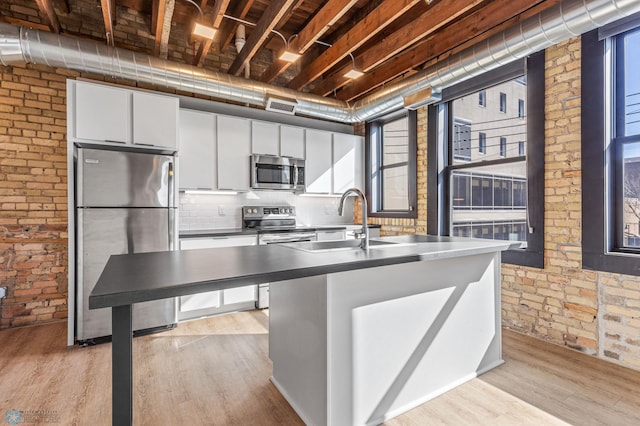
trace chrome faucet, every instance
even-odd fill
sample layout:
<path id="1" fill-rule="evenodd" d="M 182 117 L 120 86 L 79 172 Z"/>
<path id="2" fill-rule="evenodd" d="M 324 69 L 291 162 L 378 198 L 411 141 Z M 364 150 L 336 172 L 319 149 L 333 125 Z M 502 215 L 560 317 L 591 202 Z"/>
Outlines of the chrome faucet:
<path id="1" fill-rule="evenodd" d="M 367 213 L 368 209 L 367 202 L 365 195 L 359 189 L 355 188 L 351 188 L 344 192 L 340 200 L 338 210 L 338 215 L 343 215 L 344 203 L 346 199 L 350 194 L 354 194 L 358 196 L 361 200 L 362 210 L 362 231 L 358 234 L 361 239 L 360 247 L 365 250 L 369 250 L 369 233 L 367 221 Z"/>

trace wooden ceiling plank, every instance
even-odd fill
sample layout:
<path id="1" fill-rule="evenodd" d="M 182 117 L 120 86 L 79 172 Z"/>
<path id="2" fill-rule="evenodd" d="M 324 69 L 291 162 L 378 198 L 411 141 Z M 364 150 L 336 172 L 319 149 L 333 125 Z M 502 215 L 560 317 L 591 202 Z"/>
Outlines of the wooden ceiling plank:
<path id="1" fill-rule="evenodd" d="M 373 89 L 398 76 L 408 72 L 417 66 L 437 57 L 442 59 L 444 55 L 453 51 L 459 51 L 468 46 L 480 42 L 518 22 L 535 15 L 559 3 L 562 0 L 539 0 L 535 2 L 526 4 L 511 0 L 493 0 L 476 12 L 457 21 L 416 44 L 409 49 L 394 57 L 369 73 L 348 85 L 338 92 L 336 98 L 350 102 Z"/>
<path id="2" fill-rule="evenodd" d="M 213 28 L 219 29 L 221 25 L 223 17 L 231 0 L 217 0 L 210 14 L 205 17 L 205 20 L 208 21 Z M 214 40 L 209 39 L 200 41 L 197 51 L 194 56 L 193 65 L 200 67 L 204 66 L 204 61 L 212 45 L 213 41 Z M 206 6 L 206 0 L 202 0 L 203 8 Z"/>
<path id="3" fill-rule="evenodd" d="M 409 25 L 403 27 L 386 37 L 374 46 L 355 57 L 355 62 L 360 70 L 367 72 L 388 60 L 417 42 L 444 27 L 483 2 L 487 4 L 489 0 L 452 0 L 448 2 L 438 2 L 432 5 Z M 325 96 L 346 85 L 351 80 L 343 76 L 351 68 L 351 64 L 334 72 L 329 76 L 325 77 L 321 83 L 310 92 Z"/>
<path id="4" fill-rule="evenodd" d="M 173 14 L 175 6 L 175 0 L 160 0 L 156 17 L 156 28 L 154 48 L 154 55 L 166 59 L 168 52 L 168 44 Z"/>
<path id="5" fill-rule="evenodd" d="M 53 5 L 52 0 L 36 0 L 36 2 L 41 14 L 44 16 L 49 28 L 50 28 L 51 32 L 57 33 L 61 33 L 61 27 Z"/>
<path id="6" fill-rule="evenodd" d="M 288 87 L 298 91 L 307 84 L 315 80 L 345 57 L 381 31 L 392 22 L 406 12 L 412 7 L 422 0 L 385 0 L 375 9 L 362 20 L 355 24 L 352 29 L 339 39 L 330 47 L 309 64 L 302 69 L 300 73 L 289 82 Z"/>
<path id="7" fill-rule="evenodd" d="M 115 0 L 101 0 L 101 6 L 104 24 L 105 26 L 105 33 L 108 45 L 114 46 L 113 26 L 115 19 Z"/>
<path id="8" fill-rule="evenodd" d="M 282 17 L 287 11 L 295 0 L 274 0 L 269 3 L 269 5 L 247 39 L 245 44 L 234 60 L 229 69 L 229 74 L 239 75 L 245 66 L 254 56 L 270 34 L 271 30 L 276 26 Z"/>
<path id="9" fill-rule="evenodd" d="M 288 50 L 303 54 L 321 37 L 325 34 L 328 29 L 356 4 L 359 0 L 351 0 L 347 1 L 341 0 L 329 0 L 315 15 L 293 40 Z M 278 59 L 282 52 L 279 52 L 274 60 L 266 71 L 262 75 L 260 80 L 264 82 L 271 82 L 279 75 L 287 69 L 292 63 Z"/>
<path id="10" fill-rule="evenodd" d="M 222 23 L 219 30 L 220 36 L 220 51 L 223 51 L 233 38 L 238 24 L 238 22 L 230 19 L 225 19 Z M 232 16 L 240 19 L 244 19 L 251 8 L 253 6 L 254 0 L 247 0 L 245 1 L 234 1 L 235 7 L 230 12 L 230 16 Z"/>

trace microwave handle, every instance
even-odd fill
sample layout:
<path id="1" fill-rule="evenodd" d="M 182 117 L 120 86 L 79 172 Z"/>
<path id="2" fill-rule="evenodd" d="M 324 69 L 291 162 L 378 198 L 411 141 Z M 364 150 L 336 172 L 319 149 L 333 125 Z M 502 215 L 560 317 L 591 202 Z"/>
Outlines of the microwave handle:
<path id="1" fill-rule="evenodd" d="M 299 169 L 297 164 L 295 164 L 294 167 L 294 176 L 293 189 L 297 189 L 297 185 L 299 176 Z"/>

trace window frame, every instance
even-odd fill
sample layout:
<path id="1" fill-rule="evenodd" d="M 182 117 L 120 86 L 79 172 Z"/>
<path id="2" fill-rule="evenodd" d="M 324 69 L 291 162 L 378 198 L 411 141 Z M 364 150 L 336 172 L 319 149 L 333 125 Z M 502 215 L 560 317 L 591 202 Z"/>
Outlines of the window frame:
<path id="1" fill-rule="evenodd" d="M 486 132 L 479 132 L 479 141 L 478 152 L 481 154 L 486 154 Z"/>
<path id="2" fill-rule="evenodd" d="M 507 100 L 506 93 L 500 92 L 499 93 L 499 112 L 501 113 L 505 113 L 506 115 L 507 109 Z"/>
<path id="3" fill-rule="evenodd" d="M 478 106 L 484 108 L 486 107 L 486 92 L 485 90 L 481 90 L 480 92 L 479 90 L 479 95 Z"/>
<path id="4" fill-rule="evenodd" d="M 417 218 L 417 112 L 414 110 L 401 110 L 365 123 L 365 195 L 367 199 L 369 217 L 392 218 Z M 400 119 L 404 117 L 408 118 L 408 201 L 409 205 L 408 210 L 378 210 L 379 206 L 373 206 L 372 190 L 377 190 L 377 199 L 381 202 L 383 194 L 382 179 L 379 179 L 379 183 L 378 188 L 373 188 L 372 181 L 372 167 L 371 160 L 374 144 L 377 153 L 381 156 L 382 144 L 382 128 L 386 124 Z M 375 141 L 373 137 L 374 133 L 378 136 Z"/>
<path id="5" fill-rule="evenodd" d="M 427 233 L 434 235 L 450 235 L 449 177 L 445 170 L 443 162 L 450 157 L 451 153 L 446 152 L 447 146 L 443 147 L 445 152 L 438 152 L 439 136 L 448 140 L 448 129 L 441 127 L 451 120 L 450 114 L 446 114 L 444 119 L 440 118 L 440 110 L 443 104 L 454 99 L 517 77 L 525 69 L 527 80 L 527 97 L 525 107 L 528 111 L 526 127 L 527 131 L 527 198 L 529 226 L 533 232 L 528 234 L 527 247 L 510 249 L 502 252 L 501 258 L 503 263 L 539 268 L 544 268 L 544 137 L 545 55 L 543 51 L 532 54 L 524 61 L 515 61 L 489 73 L 471 79 L 443 91 L 443 101 L 439 104 L 429 106 L 428 117 L 428 128 L 437 130 L 428 132 L 428 164 L 437 164 L 437 167 L 430 167 L 427 171 L 428 186 L 427 191 L 427 203 L 430 207 L 427 216 Z M 505 158 L 484 163 L 483 165 L 505 162 Z M 455 170 L 456 166 L 452 165 L 448 170 Z"/>
<path id="6" fill-rule="evenodd" d="M 581 39 L 582 51 L 581 61 L 582 73 L 581 92 L 582 102 L 581 147 L 582 153 L 581 168 L 591 172 L 582 174 L 582 188 L 589 188 L 589 191 L 582 191 L 582 265 L 583 269 L 635 275 L 640 275 L 640 251 L 620 248 L 616 240 L 620 230 L 615 228 L 622 226 L 621 209 L 615 207 L 616 199 L 620 200 L 622 191 L 616 191 L 616 180 L 621 178 L 615 163 L 621 163 L 622 157 L 621 140 L 616 141 L 614 132 L 619 126 L 620 114 L 613 115 L 613 109 L 617 105 L 611 103 L 610 95 L 621 88 L 615 86 L 613 75 L 607 62 L 615 49 L 615 42 L 621 39 L 621 35 L 640 27 L 640 18 L 635 27 L 606 36 L 616 37 L 616 40 L 599 36 L 600 29 L 583 34 Z M 614 60 L 621 59 L 619 54 Z M 615 72 L 621 72 L 618 68 Z"/>

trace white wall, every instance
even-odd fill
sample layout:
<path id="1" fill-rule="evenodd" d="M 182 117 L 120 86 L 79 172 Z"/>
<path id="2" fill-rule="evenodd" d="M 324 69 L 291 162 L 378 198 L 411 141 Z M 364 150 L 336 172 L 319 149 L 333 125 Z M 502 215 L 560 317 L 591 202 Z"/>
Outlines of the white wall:
<path id="1" fill-rule="evenodd" d="M 241 207 L 247 205 L 292 205 L 296 207 L 298 225 L 320 225 L 353 224 L 353 196 L 348 200 L 345 206 L 344 216 L 339 216 L 337 212 L 339 197 L 319 197 L 295 195 L 289 192 L 271 191 L 253 191 L 234 195 L 204 194 L 188 194 L 181 192 L 179 199 L 179 226 L 181 231 L 220 228 L 242 228 L 242 220 Z"/>

